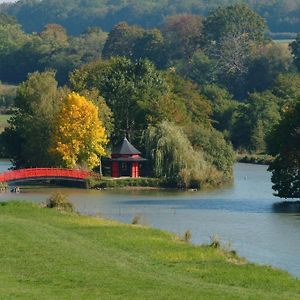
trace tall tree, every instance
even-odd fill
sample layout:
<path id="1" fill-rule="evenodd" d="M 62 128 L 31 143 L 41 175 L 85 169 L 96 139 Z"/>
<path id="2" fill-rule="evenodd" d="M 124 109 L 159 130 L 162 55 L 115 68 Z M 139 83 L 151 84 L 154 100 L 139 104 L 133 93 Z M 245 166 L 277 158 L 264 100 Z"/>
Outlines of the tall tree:
<path id="1" fill-rule="evenodd" d="M 177 59 L 188 58 L 200 47 L 201 40 L 202 36 L 203 18 L 199 16 L 195 15 L 181 14 L 183 15 L 178 15 L 170 16 L 166 18 L 162 27 L 162 32 L 165 39 L 166 46 L 168 54 L 171 60 Z"/>
<path id="2" fill-rule="evenodd" d="M 290 44 L 290 48 L 291 48 L 294 59 L 294 63 L 296 66 L 299 72 L 300 72 L 300 33 L 298 33 L 298 34 L 295 41 L 294 41 Z"/>
<path id="3" fill-rule="evenodd" d="M 213 125 L 217 130 L 222 131 L 227 138 L 228 138 L 230 132 L 232 128 L 233 117 L 240 105 L 237 101 L 233 99 L 229 92 L 225 89 L 216 85 L 212 84 L 210 85 L 203 85 L 201 88 L 201 93 L 210 101 L 212 108 L 212 115 Z"/>
<path id="4" fill-rule="evenodd" d="M 134 59 L 148 59 L 153 62 L 156 66 L 161 69 L 166 65 L 167 61 L 167 55 L 164 43 L 164 39 L 159 29 L 153 29 L 151 30 L 145 30 L 142 36 L 137 38 L 135 42 L 132 55 Z"/>
<path id="5" fill-rule="evenodd" d="M 87 167 L 89 170 L 98 165 L 101 157 L 106 154 L 105 146 L 108 141 L 106 133 L 101 121 L 99 119 L 98 109 L 94 104 L 78 94 L 74 93 L 70 93 L 60 105 L 59 111 L 54 119 L 52 141 L 52 147 L 50 148 L 50 152 L 59 157 L 63 165 L 70 168 L 74 168 L 76 166 Z"/>
<path id="6" fill-rule="evenodd" d="M 184 133 L 181 128 L 169 122 L 164 121 L 156 126 L 155 127 L 151 126 L 146 130 L 145 141 L 148 156 L 153 165 L 153 171 L 154 175 L 163 179 L 169 183 L 182 188 L 186 188 L 191 187 L 198 188 L 211 180 L 211 181 L 216 180 L 216 176 L 220 176 L 221 172 L 217 172 L 214 166 L 205 160 L 202 150 L 195 151 L 187 137 Z"/>
<path id="7" fill-rule="evenodd" d="M 264 35 L 267 28 L 264 19 L 252 10 L 249 6 L 241 4 L 237 4 L 226 7 L 220 7 L 210 12 L 204 21 L 204 26 L 203 41 L 205 48 L 205 53 L 210 57 L 214 59 L 218 62 L 219 77 L 219 81 L 226 85 L 228 88 L 237 98 L 242 99 L 246 96 L 245 80 L 248 69 L 248 64 L 251 54 L 257 46 L 262 44 L 264 40 Z"/>
<path id="8" fill-rule="evenodd" d="M 143 36 L 144 31 L 141 27 L 135 26 L 130 26 L 125 22 L 120 22 L 112 28 L 104 45 L 102 53 L 103 58 L 110 58 L 116 56 L 123 56 L 132 57 L 134 49 L 135 44 L 137 39 Z"/>
<path id="9" fill-rule="evenodd" d="M 282 120 L 271 133 L 269 141 L 269 147 L 270 153 L 276 157 L 274 161 L 270 165 L 269 169 L 272 173 L 273 188 L 276 192 L 276 196 L 283 198 L 300 198 L 300 97 L 296 104 L 288 108 Z"/>
<path id="10" fill-rule="evenodd" d="M 97 88 L 100 93 L 104 98 L 111 109 L 114 116 L 115 129 L 114 134 L 115 140 L 119 140 L 127 133 L 131 139 L 138 138 L 142 131 L 147 125 L 148 114 L 152 112 L 149 109 L 151 102 L 155 100 L 166 91 L 167 87 L 166 83 L 161 73 L 156 70 L 153 64 L 146 60 L 141 60 L 134 62 L 126 58 L 117 57 L 108 61 L 99 61 L 88 64 L 77 70 L 71 76 L 70 81 L 72 86 L 75 90 Z"/>
<path id="11" fill-rule="evenodd" d="M 54 72 L 47 71 L 43 73 L 34 73 L 29 75 L 28 80 L 21 84 L 17 92 L 17 96 L 15 101 L 15 105 L 17 109 L 9 121 L 9 127 L 3 132 L 3 138 L 8 152 L 11 156 L 16 167 L 42 167 L 55 165 L 55 161 L 48 151 L 52 129 L 53 119 L 56 113 L 61 98 L 66 91 L 57 88 L 57 84 Z"/>
<path id="12" fill-rule="evenodd" d="M 290 52 L 286 48 L 279 44 L 270 43 L 257 49 L 250 59 L 249 68 L 247 76 L 247 89 L 252 92 L 255 91 L 259 92 L 268 89 L 272 88 L 279 74 L 287 73 L 291 69 L 292 59 Z"/>
<path id="13" fill-rule="evenodd" d="M 242 35 L 246 39 L 255 43 L 260 43 L 264 41 L 264 35 L 267 29 L 267 27 L 264 19 L 255 12 L 248 6 L 243 4 L 238 4 L 225 7 L 220 7 L 210 12 L 204 21 L 204 40 L 207 42 L 215 42 L 218 44 L 224 37 L 229 36 L 241 37 Z"/>
<path id="14" fill-rule="evenodd" d="M 280 100 L 269 91 L 261 93 L 256 93 L 250 94 L 245 104 L 243 104 L 236 114 L 231 135 L 231 139 L 235 147 L 256 152 L 266 151 L 266 137 L 272 129 L 279 121 L 281 117 L 280 112 Z"/>

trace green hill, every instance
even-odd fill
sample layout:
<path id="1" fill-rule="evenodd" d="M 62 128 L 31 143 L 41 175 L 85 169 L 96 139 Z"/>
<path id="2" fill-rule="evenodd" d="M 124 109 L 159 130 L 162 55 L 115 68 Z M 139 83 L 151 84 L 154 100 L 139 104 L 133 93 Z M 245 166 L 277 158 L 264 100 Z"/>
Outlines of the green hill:
<path id="1" fill-rule="evenodd" d="M 174 235 L 157 230 L 138 226 L 120 224 L 112 221 L 66 213 L 44 208 L 39 208 L 31 203 L 0 203 L 0 299 L 231 299 L 300 299 L 300 282 L 282 271 L 275 270 L 271 268 L 247 263 L 233 254 L 219 249 L 206 246 L 198 247 L 182 242 Z"/>

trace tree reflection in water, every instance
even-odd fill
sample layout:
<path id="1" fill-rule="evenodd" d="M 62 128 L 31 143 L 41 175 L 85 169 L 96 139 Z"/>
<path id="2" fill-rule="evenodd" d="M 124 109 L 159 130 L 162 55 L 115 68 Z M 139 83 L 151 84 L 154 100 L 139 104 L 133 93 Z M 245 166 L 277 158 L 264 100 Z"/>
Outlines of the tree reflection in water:
<path id="1" fill-rule="evenodd" d="M 274 213 L 283 213 L 296 214 L 300 214 L 300 201 L 284 201 L 282 202 L 278 202 L 273 204 L 272 209 Z"/>

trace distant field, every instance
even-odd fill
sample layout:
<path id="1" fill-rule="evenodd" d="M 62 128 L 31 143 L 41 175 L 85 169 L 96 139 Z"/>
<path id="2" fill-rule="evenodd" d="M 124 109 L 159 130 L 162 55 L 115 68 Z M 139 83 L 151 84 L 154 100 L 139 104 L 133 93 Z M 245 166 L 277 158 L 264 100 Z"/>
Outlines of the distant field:
<path id="1" fill-rule="evenodd" d="M 293 42 L 295 40 L 293 39 L 274 39 L 273 41 L 277 44 L 283 47 L 283 48 L 287 48 L 287 49 L 289 48 L 289 44 Z"/>
<path id="2" fill-rule="evenodd" d="M 274 41 L 274 42 L 283 46 L 287 48 L 290 46 L 288 45 L 294 41 L 294 39 L 276 39 L 272 41 Z"/>
<path id="3" fill-rule="evenodd" d="M 288 44 L 294 41 L 294 39 L 277 39 L 273 40 L 275 43 Z"/>
<path id="4" fill-rule="evenodd" d="M 16 85 L 12 85 L 1 83 L 0 86 L 0 94 L 2 95 L 7 93 L 13 90 L 16 90 L 17 86 Z"/>
<path id="5" fill-rule="evenodd" d="M 7 127 L 8 123 L 7 124 L 8 119 L 12 116 L 10 115 L 8 115 L 0 114 L 0 133 L 4 131 L 5 127 Z"/>

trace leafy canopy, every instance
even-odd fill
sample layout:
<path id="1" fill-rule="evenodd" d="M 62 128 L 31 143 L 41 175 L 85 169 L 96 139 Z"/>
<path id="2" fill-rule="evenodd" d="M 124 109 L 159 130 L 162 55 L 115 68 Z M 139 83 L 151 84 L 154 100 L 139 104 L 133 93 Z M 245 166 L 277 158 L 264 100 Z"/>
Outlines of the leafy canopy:
<path id="1" fill-rule="evenodd" d="M 51 71 L 40 73 L 37 72 L 29 75 L 27 80 L 20 85 L 17 91 L 17 96 L 15 100 L 16 109 L 13 115 L 9 121 L 9 126 L 2 135 L 3 142 L 16 167 L 45 167 L 55 165 L 55 162 L 47 150 L 49 146 L 52 132 L 53 120 L 60 102 L 66 91 L 57 87 L 57 82 L 55 79 L 55 73 Z"/>
<path id="2" fill-rule="evenodd" d="M 78 94 L 74 93 L 70 93 L 61 104 L 59 111 L 54 121 L 54 130 L 52 138 L 52 145 L 50 152 L 59 156 L 62 162 L 66 167 L 73 168 L 79 165 L 85 165 L 90 169 L 98 165 L 100 157 L 106 155 L 105 146 L 108 142 L 104 127 L 98 117 L 98 109 L 94 104 Z"/>
<path id="3" fill-rule="evenodd" d="M 276 192 L 276 196 L 283 198 L 300 198 L 300 102 L 298 97 L 297 103 L 293 106 L 289 107 L 282 120 L 273 130 L 269 139 L 269 149 L 271 154 L 276 156 L 276 159 L 270 165 L 269 169 L 272 173 L 273 188 Z"/>

